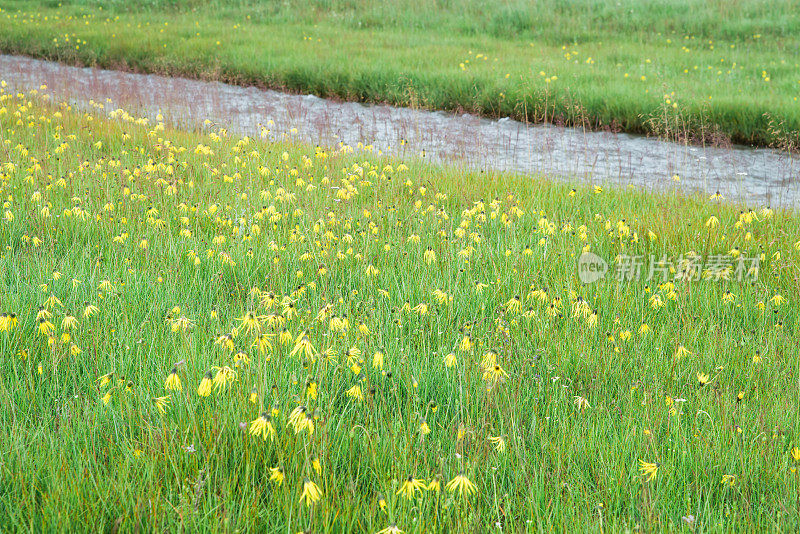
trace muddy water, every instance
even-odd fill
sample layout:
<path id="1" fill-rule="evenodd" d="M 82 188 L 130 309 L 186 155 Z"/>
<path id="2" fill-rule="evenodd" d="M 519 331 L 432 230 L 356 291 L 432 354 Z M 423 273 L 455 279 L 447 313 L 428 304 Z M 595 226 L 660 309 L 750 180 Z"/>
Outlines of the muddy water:
<path id="1" fill-rule="evenodd" d="M 712 148 L 682 145 L 641 136 L 604 132 L 585 132 L 578 129 L 544 125 L 528 125 L 508 119 L 490 120 L 466 114 L 460 115 L 387 106 L 328 101 L 317 97 L 178 78 L 136 74 L 89 68 L 78 68 L 22 57 L 0 55 L 0 78 L 17 90 L 29 90 L 45 83 L 53 97 L 85 106 L 91 100 L 105 103 L 106 111 L 118 107 L 154 116 L 160 111 L 171 120 L 190 127 L 202 127 L 205 118 L 240 134 L 258 136 L 261 125 L 269 125 L 273 135 L 285 134 L 317 145 L 370 143 L 377 150 L 405 157 L 420 157 L 462 165 L 476 169 L 494 169 L 544 174 L 599 184 L 625 186 L 629 184 L 654 189 L 677 187 L 713 194 L 718 191 L 726 198 L 754 206 L 770 205 L 796 208 L 800 197 L 800 158 L 780 151 L 742 147 Z"/>

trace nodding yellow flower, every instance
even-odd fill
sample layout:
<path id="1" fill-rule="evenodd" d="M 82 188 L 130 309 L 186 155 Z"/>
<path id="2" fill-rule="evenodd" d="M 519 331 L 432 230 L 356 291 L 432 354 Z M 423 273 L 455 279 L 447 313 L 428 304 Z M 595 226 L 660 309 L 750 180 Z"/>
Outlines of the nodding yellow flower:
<path id="1" fill-rule="evenodd" d="M 376 532 L 375 534 L 402 534 L 405 532 L 396 526 L 396 525 L 397 524 L 393 524 L 381 530 Z"/>
<path id="2" fill-rule="evenodd" d="M 677 415 L 677 410 L 676 408 L 674 399 L 671 397 L 667 396 L 666 398 L 665 396 L 665 403 L 669 410 L 669 414 L 672 416 Z"/>
<path id="3" fill-rule="evenodd" d="M 650 481 L 656 478 L 657 474 L 660 464 L 656 463 L 652 463 L 646 462 L 640 459 L 639 462 L 641 476 L 647 476 L 647 481 Z"/>
<path id="4" fill-rule="evenodd" d="M 341 333 L 347 330 L 347 324 L 345 320 L 335 315 L 330 318 L 329 325 L 329 330 Z"/>
<path id="5" fill-rule="evenodd" d="M 464 335 L 460 344 L 459 348 L 461 352 L 472 352 L 474 345 L 471 335 Z"/>
<path id="6" fill-rule="evenodd" d="M 488 441 L 493 444 L 497 452 L 503 453 L 506 449 L 506 444 L 505 440 L 503 436 L 489 436 Z"/>
<path id="7" fill-rule="evenodd" d="M 255 332 L 257 335 L 261 330 L 261 322 L 255 312 L 249 311 L 240 317 L 239 316 L 239 321 L 242 325 L 245 335 L 251 332 Z"/>
<path id="8" fill-rule="evenodd" d="M 387 504 L 384 496 L 380 494 L 378 494 L 377 499 L 379 508 L 384 511 L 386 510 Z"/>
<path id="9" fill-rule="evenodd" d="M 286 320 L 282 315 L 275 313 L 267 314 L 264 320 L 266 326 L 273 328 L 281 327 L 285 324 Z M 282 343 L 284 342 L 279 339 Z"/>
<path id="10" fill-rule="evenodd" d="M 728 485 L 729 487 L 733 487 L 736 483 L 736 477 L 733 475 L 723 475 L 721 480 L 721 484 Z"/>
<path id="11" fill-rule="evenodd" d="M 165 382 L 165 388 L 168 390 L 173 390 L 182 391 L 181 381 L 177 373 L 177 368 L 173 367 Z"/>
<path id="12" fill-rule="evenodd" d="M 305 331 L 302 331 L 298 336 L 295 342 L 295 346 L 290 353 L 291 356 L 298 354 L 305 356 L 307 358 L 312 358 L 314 351 L 314 349 Z"/>
<path id="13" fill-rule="evenodd" d="M 423 436 L 428 434 L 432 431 L 431 430 L 429 426 L 425 420 L 424 419 L 421 421 L 420 428 L 420 432 Z"/>
<path id="14" fill-rule="evenodd" d="M 435 477 L 434 476 L 428 484 L 426 489 L 429 491 L 433 491 L 437 492 L 437 493 L 441 491 L 441 484 L 439 479 Z"/>
<path id="15" fill-rule="evenodd" d="M 299 314 L 297 312 L 297 308 L 294 302 L 288 301 L 284 306 L 283 310 L 283 314 L 286 318 L 286 319 L 290 321 L 295 318 Z"/>
<path id="16" fill-rule="evenodd" d="M 311 415 L 307 414 L 305 418 L 302 422 L 301 427 L 297 432 L 302 431 L 300 430 L 306 429 L 310 435 L 314 435 L 315 427 L 314 420 Z"/>
<path id="17" fill-rule="evenodd" d="M 364 396 L 360 384 L 356 384 L 346 391 L 347 396 L 354 398 L 360 401 L 364 401 Z"/>
<path id="18" fill-rule="evenodd" d="M 439 305 L 443 304 L 448 301 L 448 297 L 447 293 L 442 290 L 437 288 L 433 293 L 434 298 Z"/>
<path id="19" fill-rule="evenodd" d="M 278 486 L 282 486 L 284 481 L 285 477 L 284 469 L 279 466 L 277 467 L 273 467 L 269 469 L 270 473 L 269 480 L 273 482 Z"/>
<path id="20" fill-rule="evenodd" d="M 289 415 L 288 424 L 294 427 L 296 432 L 303 426 L 305 417 L 307 412 L 307 407 L 300 405 L 293 410 Z"/>
<path id="21" fill-rule="evenodd" d="M 583 397 L 579 396 L 575 396 L 574 399 L 574 403 L 577 408 L 582 411 L 590 407 L 590 405 L 587 399 Z"/>
<path id="22" fill-rule="evenodd" d="M 106 405 L 108 405 L 112 397 L 112 394 L 110 389 L 102 398 L 103 403 Z M 41 364 L 40 367 L 41 369 Z"/>
<path id="23" fill-rule="evenodd" d="M 171 331 L 174 333 L 181 332 L 188 332 L 192 325 L 191 321 L 185 316 L 182 316 L 177 319 L 171 322 Z"/>
<path id="24" fill-rule="evenodd" d="M 88 318 L 93 316 L 99 313 L 99 308 L 91 304 L 87 303 L 85 303 L 83 314 L 82 314 L 84 318 Z"/>
<path id="25" fill-rule="evenodd" d="M 312 467 L 317 473 L 317 474 L 321 474 L 322 467 L 319 458 L 315 456 L 311 461 Z"/>
<path id="26" fill-rule="evenodd" d="M 234 335 L 230 333 L 226 333 L 221 335 L 216 338 L 215 343 L 221 345 L 226 349 L 232 352 L 235 348 Z"/>
<path id="27" fill-rule="evenodd" d="M 318 398 L 318 393 L 317 382 L 314 380 L 308 380 L 306 384 L 306 397 L 314 400 Z"/>
<path id="28" fill-rule="evenodd" d="M 424 253 L 423 258 L 426 264 L 430 265 L 436 261 L 436 255 L 432 248 L 433 247 L 428 247 Z"/>
<path id="29" fill-rule="evenodd" d="M 249 396 L 249 401 L 253 404 L 257 404 L 258 400 L 258 392 L 256 388 L 254 387 L 251 391 L 250 395 Z"/>
<path id="30" fill-rule="evenodd" d="M 512 298 L 505 303 L 507 310 L 512 313 L 519 313 L 522 309 L 522 299 L 517 295 Z"/>
<path id="31" fill-rule="evenodd" d="M 480 364 L 484 369 L 489 369 L 494 367 L 497 363 L 498 354 L 495 350 L 490 350 L 483 354 Z"/>
<path id="32" fill-rule="evenodd" d="M 493 368 L 486 369 L 484 372 L 483 377 L 484 380 L 492 382 L 496 382 L 508 377 L 508 375 L 503 368 L 496 364 Z"/>
<path id="33" fill-rule="evenodd" d="M 347 359 L 348 363 L 356 362 L 361 354 L 361 350 L 356 347 L 352 347 L 346 351 L 344 355 Z"/>
<path id="34" fill-rule="evenodd" d="M 792 458 L 796 463 L 800 463 L 800 449 L 796 446 L 791 449 L 790 454 Z"/>
<path id="35" fill-rule="evenodd" d="M 250 434 L 257 437 L 260 435 L 265 442 L 269 436 L 271 441 L 274 441 L 276 431 L 272 423 L 270 415 L 263 411 L 262 414 L 255 420 L 251 421 L 249 431 Z"/>
<path id="36" fill-rule="evenodd" d="M 449 481 L 445 487 L 448 492 L 453 493 L 458 492 L 460 498 L 461 497 L 468 496 L 477 493 L 477 486 L 461 473 Z"/>
<path id="37" fill-rule="evenodd" d="M 153 399 L 155 403 L 156 407 L 161 414 L 165 414 L 168 405 L 170 401 L 170 395 L 161 397 L 157 397 Z"/>
<path id="38" fill-rule="evenodd" d="M 409 500 L 413 499 L 417 491 L 421 492 L 425 487 L 425 481 L 422 479 L 417 479 L 410 475 L 401 485 L 396 494 L 404 497 Z"/>
<path id="39" fill-rule="evenodd" d="M 718 227 L 720 223 L 717 217 L 716 216 L 712 216 L 706 221 L 705 226 L 711 229 L 713 229 Z"/>
<path id="40" fill-rule="evenodd" d="M 322 497 L 322 493 L 319 487 L 313 482 L 310 479 L 306 478 L 303 483 L 303 490 L 301 496 L 299 500 L 301 502 L 305 501 L 305 505 L 309 506 L 319 501 Z"/>
<path id="41" fill-rule="evenodd" d="M 382 369 L 384 365 L 384 359 L 385 357 L 383 351 L 376 351 L 373 356 L 372 364 L 374 369 Z"/>
<path id="42" fill-rule="evenodd" d="M 572 317 L 575 318 L 581 317 L 586 318 L 592 313 L 592 309 L 588 302 L 581 297 L 577 297 L 574 302 L 572 308 Z"/>
<path id="43" fill-rule="evenodd" d="M 380 271 L 373 264 L 369 264 L 365 269 L 365 273 L 367 277 L 374 277 L 378 275 Z"/>
<path id="44" fill-rule="evenodd" d="M 283 345 L 289 345 L 293 343 L 294 339 L 291 333 L 285 326 L 281 331 L 278 337 L 278 341 Z"/>
<path id="45" fill-rule="evenodd" d="M 650 301 L 651 308 L 655 309 L 663 307 L 665 305 L 659 294 L 655 294 L 650 297 L 649 301 Z"/>
<path id="46" fill-rule="evenodd" d="M 698 381 L 700 387 L 702 387 L 709 383 L 710 378 L 708 374 L 705 374 L 701 372 L 697 372 L 696 377 Z"/>
<path id="47" fill-rule="evenodd" d="M 320 310 L 315 318 L 316 321 L 323 322 L 330 316 L 333 310 L 333 305 L 329 304 L 325 304 Z"/>
<path id="48" fill-rule="evenodd" d="M 61 326 L 62 330 L 73 330 L 78 327 L 78 322 L 76 318 L 71 315 L 67 315 L 62 319 Z"/>
<path id="49" fill-rule="evenodd" d="M 213 384 L 212 379 L 213 374 L 210 369 L 204 376 L 199 385 L 197 391 L 198 395 L 202 397 L 208 397 L 211 393 Z"/>
<path id="50" fill-rule="evenodd" d="M 263 355 L 267 350 L 272 349 L 272 345 L 270 339 L 275 336 L 273 334 L 262 333 L 256 338 L 252 345 L 254 347 Z"/>
<path id="51" fill-rule="evenodd" d="M 445 356 L 444 361 L 446 367 L 451 368 L 456 365 L 457 361 L 456 355 L 452 352 Z"/>
<path id="52" fill-rule="evenodd" d="M 0 332 L 10 332 L 17 324 L 17 318 L 16 314 L 12 313 L 3 313 L 0 317 Z"/>
<path id="53" fill-rule="evenodd" d="M 242 351 L 237 351 L 233 358 L 234 363 L 237 368 L 243 365 L 250 364 L 250 359 L 247 354 Z"/>
<path id="54" fill-rule="evenodd" d="M 48 308 L 52 309 L 53 308 L 57 305 L 59 306 L 63 306 L 62 302 L 56 296 L 51 294 L 45 302 L 45 306 Z"/>
<path id="55" fill-rule="evenodd" d="M 361 364 L 365 362 L 362 361 L 360 362 L 353 362 L 353 365 L 350 366 L 350 370 L 354 372 L 352 373 L 357 376 L 361 374 Z"/>
<path id="56" fill-rule="evenodd" d="M 674 357 L 677 361 L 687 356 L 694 354 L 691 352 L 682 345 L 679 345 L 675 352 Z"/>
<path id="57" fill-rule="evenodd" d="M 228 366 L 223 367 L 215 367 L 211 369 L 217 369 L 217 373 L 214 375 L 213 382 L 216 391 L 220 391 L 229 386 L 232 382 L 236 380 L 237 376 L 236 372 Z"/>
<path id="58" fill-rule="evenodd" d="M 114 374 L 115 373 L 111 372 L 104 375 L 103 375 L 97 379 L 101 388 L 106 386 L 109 382 L 110 383 L 113 377 Z"/>
<path id="59" fill-rule="evenodd" d="M 54 326 L 48 319 L 42 318 L 39 321 L 38 329 L 39 333 L 46 336 L 50 336 L 54 329 Z"/>

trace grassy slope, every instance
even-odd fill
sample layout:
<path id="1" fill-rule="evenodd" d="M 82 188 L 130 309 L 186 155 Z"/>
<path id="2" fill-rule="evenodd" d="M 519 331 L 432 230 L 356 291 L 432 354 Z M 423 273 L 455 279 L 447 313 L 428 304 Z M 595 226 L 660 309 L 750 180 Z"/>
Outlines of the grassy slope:
<path id="1" fill-rule="evenodd" d="M 741 142 L 781 146 L 796 141 L 800 125 L 798 57 L 800 18 L 791 2 L 744 1 L 734 11 L 725 3 L 684 0 L 680 2 L 546 2 L 530 9 L 525 3 L 487 4 L 474 0 L 466 4 L 430 3 L 413 9 L 404 3 L 362 2 L 276 3 L 268 2 L 227 3 L 155 2 L 132 8 L 121 2 L 65 2 L 59 9 L 54 2 L 20 2 L 0 1 L 0 50 L 80 63 L 186 75 L 281 88 L 349 99 L 464 110 L 495 116 L 508 116 L 535 121 L 556 119 L 591 126 L 613 126 L 629 131 L 656 133 L 678 139 L 701 138 L 708 142 L 728 137 Z"/>
<path id="2" fill-rule="evenodd" d="M 788 451 L 800 441 L 798 413 L 798 216 L 766 213 L 739 215 L 738 208 L 701 199 L 623 191 L 578 190 L 521 176 L 465 173 L 342 152 L 318 152 L 312 147 L 188 133 L 122 119 L 114 121 L 48 106 L 35 96 L 1 95 L 0 108 L 2 214 L 1 311 L 17 313 L 19 325 L 2 333 L 0 504 L 4 529 L 134 529 L 141 525 L 160 530 L 376 531 L 394 523 L 407 532 L 444 529 L 485 530 L 500 521 L 506 529 L 679 528 L 682 516 L 693 514 L 702 530 L 762 530 L 798 524 L 798 475 Z M 701 281 L 675 284 L 601 282 L 584 288 L 576 279 L 574 263 L 585 246 L 610 260 L 618 254 L 726 254 L 733 249 L 766 256 L 758 283 Z M 294 343 L 270 337 L 273 347 L 261 353 L 239 319 L 250 309 L 260 313 L 263 332 L 281 334 L 267 318 L 287 314 L 283 298 L 292 300 L 299 314 L 284 323 L 292 338 L 306 330 L 315 349 L 312 359 L 289 355 Z M 448 481 L 463 471 L 477 486 L 478 494 L 464 499 L 425 490 L 412 503 L 395 494 L 406 476 Z M 237 350 L 248 354 L 229 388 L 201 398 L 195 391 L 208 368 L 234 366 Z M 239 427 L 275 406 L 276 441 L 252 437 Z M 293 432 L 286 418 L 301 401 L 318 416 L 314 434 Z M 484 379 L 480 361 L 493 349 L 509 378 L 496 384 Z M 298 503 L 304 476 L 321 485 L 323 498 L 310 508 Z M 338 334 L 317 313 L 330 303 L 332 315 L 349 317 L 350 329 Z M 183 391 L 165 390 L 165 379 L 178 361 Z M 661 463 L 656 479 L 648 482 L 639 472 L 639 460 Z M 580 297 L 598 312 L 596 324 L 574 313 Z M 51 313 L 52 332 L 41 334 L 36 315 L 41 306 Z M 269 481 L 268 467 L 285 468 L 284 486 Z M 220 334 L 234 332 L 234 350 L 214 342 Z M 160 414 L 152 399 L 171 394 L 166 413 Z M 498 453 L 487 439 L 503 435 L 507 450 Z M 305 394 L 308 379 L 319 382 L 318 399 Z M 709 372 L 712 383 L 699 388 L 696 372 Z M 346 392 L 359 383 L 366 398 L 362 402 Z M 62 321 L 74 313 L 79 326 L 69 331 Z M 373 367 L 373 354 L 385 352 L 383 369 Z M 96 316 L 83 317 L 87 302 L 99 307 Z M 508 307 L 515 294 L 522 297 L 521 312 Z M 428 303 L 428 315 L 402 309 Z M 467 331 L 476 346 L 460 350 Z M 423 259 L 429 246 L 437 256 L 431 265 Z M 457 359 L 451 369 L 442 360 L 452 351 Z M 310 465 L 314 455 L 321 459 L 320 475 Z M 722 475 L 735 475 L 734 486 L 721 483 Z M 587 399 L 589 407 L 576 407 L 575 396 Z M 387 498 L 386 512 L 378 507 L 379 494 Z M 110 385 L 98 380 L 113 371 Z M 681 345 L 691 354 L 674 356 Z M 652 307 L 654 294 L 665 307 Z M 420 432 L 423 418 L 432 432 Z M 447 293 L 437 304 L 435 290 Z"/>

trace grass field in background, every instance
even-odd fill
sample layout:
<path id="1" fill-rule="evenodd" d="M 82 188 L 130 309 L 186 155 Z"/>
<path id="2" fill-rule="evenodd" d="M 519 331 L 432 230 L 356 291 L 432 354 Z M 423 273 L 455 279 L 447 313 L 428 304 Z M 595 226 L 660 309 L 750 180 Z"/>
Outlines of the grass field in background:
<path id="1" fill-rule="evenodd" d="M 0 191 L 2 195 L 0 277 L 0 426 L 0 523 L 4 530 L 375 532 L 590 530 L 787 531 L 798 526 L 800 363 L 797 356 L 800 238 L 796 213 L 741 210 L 718 199 L 561 185 L 525 176 L 464 171 L 381 158 L 346 148 L 320 149 L 292 142 L 232 137 L 222 130 L 188 133 L 110 109 L 111 119 L 51 102 L 40 93 L 14 94 L 0 92 Z M 738 282 L 732 268 L 698 280 L 676 279 L 685 265 L 648 279 L 619 282 L 612 277 L 617 256 L 689 257 L 692 253 L 734 266 L 742 256 L 760 258 L 760 271 Z M 577 276 L 578 257 L 589 250 L 613 265 L 607 279 L 583 286 Z"/>
<path id="2" fill-rule="evenodd" d="M 530 2 L 371 1 L 339 0 L 306 2 L 78 1 L 4 1 L 0 2 L 0 50 L 81 64 L 181 75 L 291 90 L 344 99 L 473 112 L 489 116 L 510 116 L 521 120 L 563 122 L 591 128 L 608 128 L 653 134 L 676 140 L 723 144 L 729 141 L 796 149 L 800 127 L 800 15 L 793 1 L 744 0 L 735 4 L 697 0 L 624 2 L 582 0 Z"/>

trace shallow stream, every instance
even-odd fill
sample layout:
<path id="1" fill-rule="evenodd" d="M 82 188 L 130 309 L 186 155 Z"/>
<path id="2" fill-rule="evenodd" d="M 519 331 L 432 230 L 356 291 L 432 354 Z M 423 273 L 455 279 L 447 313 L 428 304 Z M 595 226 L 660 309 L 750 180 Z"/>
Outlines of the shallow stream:
<path id="1" fill-rule="evenodd" d="M 85 107 L 91 99 L 104 104 L 107 112 L 118 107 L 152 116 L 160 112 L 173 121 L 189 127 L 202 127 L 206 118 L 239 134 L 258 136 L 262 125 L 269 127 L 273 135 L 289 134 L 295 139 L 322 145 L 367 143 L 380 151 L 406 157 L 423 157 L 478 169 L 497 169 L 552 176 L 598 184 L 624 186 L 629 184 L 654 189 L 677 187 L 713 194 L 718 191 L 726 198 L 756 207 L 766 205 L 796 208 L 800 192 L 800 164 L 797 156 L 777 150 L 737 146 L 722 148 L 685 145 L 635 135 L 607 132 L 589 132 L 574 128 L 545 125 L 530 125 L 508 119 L 492 120 L 470 115 L 332 101 L 309 95 L 299 95 L 214 82 L 77 67 L 23 57 L 0 55 L 0 80 L 5 80 L 14 90 L 25 91 L 46 85 L 49 94 Z"/>

